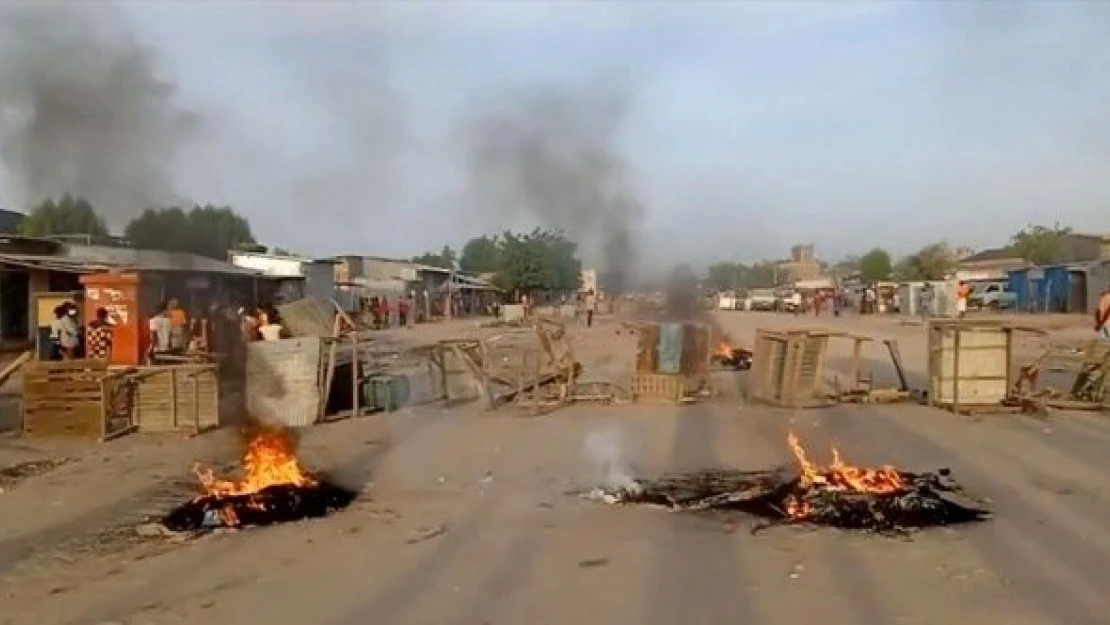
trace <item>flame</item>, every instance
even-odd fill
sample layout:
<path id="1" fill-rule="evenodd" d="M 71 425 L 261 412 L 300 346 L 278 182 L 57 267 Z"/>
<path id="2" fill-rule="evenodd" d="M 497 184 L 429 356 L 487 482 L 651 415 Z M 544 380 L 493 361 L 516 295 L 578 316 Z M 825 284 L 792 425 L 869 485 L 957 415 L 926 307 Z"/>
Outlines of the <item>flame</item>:
<path id="1" fill-rule="evenodd" d="M 837 448 L 832 448 L 832 462 L 828 467 L 822 467 L 810 461 L 798 438 L 793 432 L 788 432 L 787 443 L 800 469 L 799 487 L 804 490 L 815 488 L 831 491 L 888 494 L 897 492 L 905 487 L 900 475 L 896 468 L 890 465 L 885 465 L 877 469 L 873 469 L 849 465 L 843 461 Z M 811 512 L 808 503 L 797 497 L 793 497 L 786 502 L 786 514 L 793 519 L 803 519 Z"/>
<path id="2" fill-rule="evenodd" d="M 218 478 L 212 468 L 199 464 L 194 465 L 193 469 L 201 483 L 205 495 L 220 497 L 253 494 L 273 485 L 286 484 L 298 486 L 313 486 L 317 481 L 302 469 L 296 455 L 296 441 L 289 431 L 283 428 L 265 427 L 256 431 L 247 444 L 243 459 L 244 477 L 238 481 Z"/>
<path id="3" fill-rule="evenodd" d="M 717 355 L 724 358 L 732 358 L 733 354 L 734 346 L 726 340 L 719 342 L 716 352 L 716 356 Z"/>

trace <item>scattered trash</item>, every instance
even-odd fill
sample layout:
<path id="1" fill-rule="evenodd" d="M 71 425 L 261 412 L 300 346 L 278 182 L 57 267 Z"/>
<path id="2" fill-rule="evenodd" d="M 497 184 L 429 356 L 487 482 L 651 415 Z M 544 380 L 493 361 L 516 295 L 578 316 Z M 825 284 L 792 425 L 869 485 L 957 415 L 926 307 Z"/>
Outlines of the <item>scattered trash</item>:
<path id="1" fill-rule="evenodd" d="M 447 531 L 447 525 L 439 525 L 429 528 L 421 528 L 414 530 L 410 533 L 410 537 L 406 540 L 406 544 L 414 544 L 433 539 L 442 535 Z"/>

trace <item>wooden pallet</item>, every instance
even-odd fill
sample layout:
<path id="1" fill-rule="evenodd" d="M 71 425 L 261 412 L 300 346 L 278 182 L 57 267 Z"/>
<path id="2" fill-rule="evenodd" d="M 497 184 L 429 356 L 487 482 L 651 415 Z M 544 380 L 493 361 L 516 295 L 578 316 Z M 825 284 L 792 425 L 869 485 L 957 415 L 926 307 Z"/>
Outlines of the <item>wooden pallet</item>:
<path id="1" fill-rule="evenodd" d="M 71 361 L 32 361 L 25 366 L 22 408 L 22 430 L 26 436 L 71 437 L 106 440 L 135 430 L 128 414 L 119 415 L 112 400 L 120 378 L 109 372 L 106 361 L 92 360 L 75 360 Z"/>
<path id="2" fill-rule="evenodd" d="M 633 400 L 641 402 L 682 403 L 688 401 L 693 387 L 697 383 L 689 376 L 678 374 L 636 373 L 632 374 L 630 390 Z"/>
<path id="3" fill-rule="evenodd" d="M 830 333 L 821 331 L 805 330 L 782 332 L 758 330 L 753 355 L 750 394 L 753 399 L 780 406 L 796 408 L 827 404 L 824 378 Z"/>

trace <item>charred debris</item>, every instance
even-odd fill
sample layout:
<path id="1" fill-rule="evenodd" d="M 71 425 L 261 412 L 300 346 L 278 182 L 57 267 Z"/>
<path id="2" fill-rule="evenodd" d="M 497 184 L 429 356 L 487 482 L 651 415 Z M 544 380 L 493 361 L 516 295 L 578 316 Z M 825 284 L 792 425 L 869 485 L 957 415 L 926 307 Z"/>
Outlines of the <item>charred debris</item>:
<path id="1" fill-rule="evenodd" d="M 902 535 L 919 529 L 983 521 L 992 517 L 987 503 L 968 494 L 947 469 L 923 473 L 907 472 L 888 466 L 873 469 L 853 466 L 843 462 L 834 447 L 832 464 L 819 466 L 809 461 L 796 437 L 792 433 L 787 439 L 798 466 L 759 471 L 709 470 L 678 474 L 643 480 L 612 490 L 598 489 L 586 495 L 613 504 L 660 506 L 670 510 L 688 512 L 731 511 L 753 516 L 760 521 L 752 527 L 753 533 L 777 525 L 799 525 L 824 526 L 889 535 Z"/>
<path id="2" fill-rule="evenodd" d="M 243 478 L 239 480 L 217 478 L 212 468 L 197 464 L 194 469 L 202 488 L 202 493 L 170 511 L 161 521 L 166 530 L 175 533 L 198 533 L 220 528 L 237 529 L 253 526 L 262 526 L 322 517 L 349 506 L 357 496 L 356 492 L 337 485 L 302 469 L 296 453 L 296 438 L 285 428 L 259 427 L 249 437 L 243 459 Z"/>

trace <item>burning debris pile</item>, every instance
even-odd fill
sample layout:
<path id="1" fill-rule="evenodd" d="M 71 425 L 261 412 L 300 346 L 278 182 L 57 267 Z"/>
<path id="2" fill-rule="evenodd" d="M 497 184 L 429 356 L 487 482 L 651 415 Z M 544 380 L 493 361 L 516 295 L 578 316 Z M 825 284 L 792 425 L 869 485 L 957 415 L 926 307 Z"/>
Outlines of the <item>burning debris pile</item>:
<path id="1" fill-rule="evenodd" d="M 717 350 L 713 353 L 712 358 L 713 362 L 722 368 L 726 368 L 738 371 L 747 370 L 751 369 L 753 353 L 749 350 L 739 348 L 734 346 L 726 340 L 719 343 Z"/>
<path id="2" fill-rule="evenodd" d="M 845 464 L 834 447 L 832 463 L 825 468 L 810 462 L 796 437 L 790 433 L 788 443 L 797 461 L 800 473 L 784 469 L 772 471 L 705 471 L 642 481 L 619 490 L 594 494 L 610 503 L 659 505 L 678 511 L 736 510 L 765 519 L 753 531 L 775 525 L 803 523 L 882 533 L 900 533 L 921 528 L 979 521 L 991 518 L 985 504 L 967 495 L 946 468 L 934 473 L 908 473 L 887 465 L 874 470 Z"/>
<path id="3" fill-rule="evenodd" d="M 232 528 L 280 523 L 320 517 L 347 506 L 354 500 L 356 493 L 327 482 L 302 470 L 296 455 L 296 440 L 288 430 L 263 427 L 252 433 L 243 458 L 244 476 L 240 481 L 219 479 L 212 469 L 198 464 L 193 468 L 203 487 L 203 494 L 176 508 L 162 519 L 163 525 L 172 532 L 187 532 L 221 527 Z"/>

